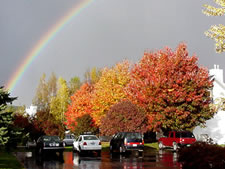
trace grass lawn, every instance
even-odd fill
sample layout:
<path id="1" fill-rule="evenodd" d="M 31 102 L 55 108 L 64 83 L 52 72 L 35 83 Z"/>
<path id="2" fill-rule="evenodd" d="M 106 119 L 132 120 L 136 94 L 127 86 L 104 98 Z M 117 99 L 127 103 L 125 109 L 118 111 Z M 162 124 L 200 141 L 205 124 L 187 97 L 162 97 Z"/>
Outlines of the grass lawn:
<path id="1" fill-rule="evenodd" d="M 158 142 L 153 142 L 155 143 L 145 143 L 144 146 L 147 147 L 153 148 L 158 150 L 159 149 L 158 144 Z"/>
<path id="2" fill-rule="evenodd" d="M 24 169 L 22 165 L 20 164 L 16 158 L 12 153 L 13 152 L 6 152 L 1 150 L 0 153 L 0 169 Z"/>
<path id="3" fill-rule="evenodd" d="M 101 143 L 102 145 L 102 151 L 109 151 L 109 142 L 103 142 Z"/>

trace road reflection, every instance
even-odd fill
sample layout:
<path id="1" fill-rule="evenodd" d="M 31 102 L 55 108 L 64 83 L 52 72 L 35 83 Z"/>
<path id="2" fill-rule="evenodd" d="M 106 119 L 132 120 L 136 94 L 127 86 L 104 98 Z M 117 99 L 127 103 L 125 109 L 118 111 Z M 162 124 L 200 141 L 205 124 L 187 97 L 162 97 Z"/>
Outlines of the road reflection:
<path id="1" fill-rule="evenodd" d="M 78 168 L 78 167 L 82 169 L 99 169 L 101 164 L 101 157 L 96 156 L 91 154 L 92 155 L 84 156 L 79 156 L 79 154 L 75 153 L 73 153 L 73 162 L 74 166 Z"/>
<path id="2" fill-rule="evenodd" d="M 146 151 L 140 155 L 137 153 L 132 153 L 124 155 L 117 153 L 112 154 L 106 151 L 101 153 L 101 156 L 97 156 L 97 154 L 89 154 L 80 156 L 78 153 L 70 152 L 64 152 L 62 157 L 56 153 L 48 153 L 41 156 L 37 155 L 32 152 L 17 152 L 16 156 L 24 166 L 27 169 L 72 169 L 76 168 L 83 169 L 116 169 L 114 168 L 121 169 L 140 169 L 144 168 L 159 169 L 181 169 L 181 165 L 177 161 L 177 154 L 170 151 L 157 151 L 151 149 L 151 151 Z"/>

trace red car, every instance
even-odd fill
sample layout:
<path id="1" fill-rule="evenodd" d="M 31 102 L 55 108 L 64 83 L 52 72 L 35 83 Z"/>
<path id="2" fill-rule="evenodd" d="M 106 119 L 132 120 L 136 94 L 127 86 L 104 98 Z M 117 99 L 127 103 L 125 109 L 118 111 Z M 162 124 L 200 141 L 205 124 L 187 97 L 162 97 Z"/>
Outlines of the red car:
<path id="1" fill-rule="evenodd" d="M 168 133 L 168 137 L 161 137 L 158 141 L 159 145 L 159 149 L 162 149 L 167 147 L 171 148 L 175 151 L 179 148 L 185 146 L 189 146 L 195 142 L 196 142 L 195 136 L 194 136 L 192 132 L 188 131 L 171 131 Z"/>

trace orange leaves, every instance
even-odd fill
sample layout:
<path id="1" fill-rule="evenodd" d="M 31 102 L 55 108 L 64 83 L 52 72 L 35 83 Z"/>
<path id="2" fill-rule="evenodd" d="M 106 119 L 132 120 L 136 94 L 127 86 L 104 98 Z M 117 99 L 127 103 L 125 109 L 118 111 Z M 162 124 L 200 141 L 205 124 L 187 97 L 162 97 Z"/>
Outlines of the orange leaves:
<path id="1" fill-rule="evenodd" d="M 76 93 L 72 96 L 71 97 L 71 103 L 68 107 L 68 109 L 66 113 L 65 114 L 66 121 L 65 123 L 69 129 L 74 130 L 74 129 L 76 125 L 76 118 L 80 117 L 86 114 L 91 114 L 92 107 L 91 100 L 93 88 L 94 87 L 88 84 L 89 83 L 84 83 L 80 88 L 80 89 L 76 91 Z"/>
<path id="2" fill-rule="evenodd" d="M 127 85 L 130 79 L 129 71 L 130 67 L 130 63 L 128 61 L 124 61 L 124 62 L 116 64 L 115 66 L 110 69 L 108 68 L 104 68 L 102 72 L 102 75 L 99 80 L 95 85 L 95 89 L 93 93 L 93 97 L 92 101 L 93 107 L 93 117 L 95 120 L 97 125 L 99 126 L 101 117 L 104 116 L 111 106 L 120 101 L 121 99 L 126 98 L 126 96 L 123 90 Z"/>
<path id="3" fill-rule="evenodd" d="M 104 67 L 101 71 L 101 75 L 93 86 L 86 83 L 81 86 L 71 98 L 71 103 L 66 113 L 66 125 L 73 131 L 76 127 L 76 119 L 88 113 L 94 120 L 97 127 L 102 127 L 101 119 L 104 118 L 112 106 L 124 99 L 128 99 L 139 107 L 144 110 L 145 116 L 148 120 L 148 128 L 151 130 L 157 130 L 158 127 L 173 129 L 190 129 L 199 124 L 212 117 L 213 114 L 209 106 L 210 102 L 209 91 L 212 86 L 212 81 L 209 79 L 208 70 L 202 67 L 199 67 L 197 62 L 198 60 L 196 56 L 188 56 L 187 48 L 185 44 L 180 44 L 175 51 L 167 47 L 159 51 L 153 52 L 145 52 L 140 61 L 131 68 L 130 63 L 126 61 L 117 64 L 111 68 Z M 116 119 L 120 117 L 113 116 L 112 120 Z M 114 129 L 110 129 L 110 133 L 114 131 Z M 121 117 L 126 114 L 121 113 Z M 111 116 L 107 118 L 110 121 Z"/>
<path id="4" fill-rule="evenodd" d="M 154 52 L 145 53 L 139 63 L 135 65 L 131 72 L 131 80 L 126 89 L 126 93 L 133 102 L 144 108 L 148 115 L 150 125 L 153 129 L 161 123 L 165 128 L 178 129 L 181 123 L 187 123 L 187 125 L 183 125 L 184 129 L 193 127 L 195 125 L 191 119 L 195 118 L 195 114 L 201 114 L 201 117 L 207 119 L 207 112 L 210 114 L 209 104 L 211 99 L 202 96 L 206 96 L 212 86 L 212 82 L 210 81 L 207 69 L 198 66 L 196 56 L 188 56 L 187 48 L 185 44 L 179 44 L 175 52 L 168 48 Z"/>

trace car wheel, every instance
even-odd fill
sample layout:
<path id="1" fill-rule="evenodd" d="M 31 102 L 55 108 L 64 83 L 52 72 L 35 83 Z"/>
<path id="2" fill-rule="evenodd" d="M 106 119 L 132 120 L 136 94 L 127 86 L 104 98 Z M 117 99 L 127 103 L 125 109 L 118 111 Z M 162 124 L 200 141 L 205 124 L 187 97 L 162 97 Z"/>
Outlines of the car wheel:
<path id="1" fill-rule="evenodd" d="M 173 150 L 176 151 L 177 151 L 178 147 L 177 143 L 175 142 L 173 142 Z"/>
<path id="2" fill-rule="evenodd" d="M 159 148 L 161 151 L 164 147 L 163 143 L 160 141 L 158 147 L 159 145 Z"/>

